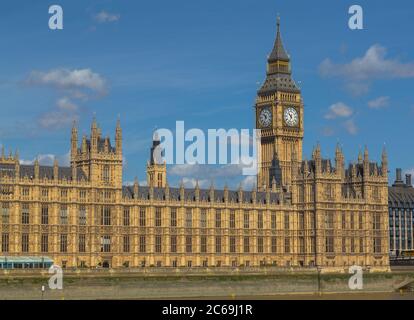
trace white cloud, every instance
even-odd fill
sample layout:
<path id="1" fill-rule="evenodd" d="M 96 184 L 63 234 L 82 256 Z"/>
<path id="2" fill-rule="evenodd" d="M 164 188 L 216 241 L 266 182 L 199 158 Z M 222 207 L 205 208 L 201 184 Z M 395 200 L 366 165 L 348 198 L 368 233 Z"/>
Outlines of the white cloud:
<path id="1" fill-rule="evenodd" d="M 136 181 L 126 181 L 122 183 L 126 186 L 133 186 L 135 182 Z M 139 186 L 147 186 L 147 181 L 145 180 L 141 181 L 138 181 Z"/>
<path id="2" fill-rule="evenodd" d="M 39 154 L 36 158 L 31 160 L 27 160 L 21 159 L 20 162 L 21 165 L 33 165 L 37 157 L 40 165 L 48 166 L 52 166 L 54 163 L 55 157 L 58 161 L 59 166 L 69 166 L 70 162 L 70 151 L 65 154 L 60 156 L 57 156 L 53 154 Z"/>
<path id="3" fill-rule="evenodd" d="M 94 18 L 97 22 L 102 23 L 106 23 L 115 22 L 119 20 L 120 18 L 120 14 L 115 14 L 104 11 L 102 11 L 100 12 L 94 16 Z"/>
<path id="4" fill-rule="evenodd" d="M 54 69 L 46 72 L 38 71 L 32 71 L 26 79 L 26 83 L 32 85 L 43 85 L 55 87 L 62 89 L 70 90 L 72 93 L 74 89 L 77 96 L 81 93 L 77 91 L 77 89 L 86 89 L 101 94 L 105 94 L 107 91 L 107 85 L 106 81 L 102 76 L 88 68 L 84 69 L 76 69 L 72 70 L 62 68 L 58 69 Z"/>
<path id="5" fill-rule="evenodd" d="M 350 116 L 354 113 L 353 112 L 352 108 L 341 102 L 339 102 L 330 106 L 329 109 L 328 113 L 325 115 L 325 119 L 345 118 Z"/>
<path id="6" fill-rule="evenodd" d="M 69 111 L 76 111 L 78 110 L 78 106 L 72 102 L 71 102 L 69 98 L 65 97 L 58 99 L 57 103 L 56 103 L 59 109 Z"/>
<path id="7" fill-rule="evenodd" d="M 46 113 L 42 115 L 41 116 L 38 121 L 40 127 L 47 129 L 58 129 L 70 126 L 73 122 L 78 120 L 78 115 L 71 114 L 63 112 L 59 110 L 55 110 Z"/>
<path id="8" fill-rule="evenodd" d="M 183 177 L 182 180 L 184 187 L 189 188 L 194 188 L 196 185 L 198 180 L 199 189 L 200 188 L 205 189 L 209 187 L 211 183 L 209 180 L 205 179 L 199 180 L 192 178 L 187 177 Z"/>
<path id="9" fill-rule="evenodd" d="M 92 95 L 97 95 L 97 97 L 103 97 L 107 92 L 107 81 L 102 76 L 88 68 L 84 69 L 72 69 L 59 68 L 46 71 L 32 71 L 26 78 L 25 83 L 34 86 L 47 86 L 64 93 L 64 96 L 58 99 L 55 107 L 41 115 L 38 120 L 38 124 L 41 128 L 52 129 L 58 129 L 69 126 L 72 122 L 79 119 L 79 113 L 80 109 L 76 102 L 85 101 L 89 99 Z"/>
<path id="10" fill-rule="evenodd" d="M 56 107 L 52 110 L 41 115 L 38 120 L 38 124 L 43 128 L 48 129 L 57 129 L 69 126 L 71 124 L 79 119 L 78 109 L 79 109 L 77 105 L 72 102 L 68 97 L 64 97 L 59 99 L 58 99 L 56 103 Z"/>
<path id="11" fill-rule="evenodd" d="M 356 82 L 348 81 L 345 86 L 346 90 L 347 90 L 354 96 L 361 96 L 366 94 L 369 93 L 371 85 L 370 83 L 366 82 Z"/>
<path id="12" fill-rule="evenodd" d="M 358 95 L 367 93 L 369 89 L 371 81 L 379 79 L 414 78 L 414 62 L 404 63 L 401 62 L 397 59 L 389 59 L 386 57 L 387 51 L 385 47 L 375 44 L 370 47 L 362 57 L 355 58 L 355 59 L 348 63 L 340 64 L 335 64 L 330 59 L 326 59 L 319 65 L 319 71 L 322 76 L 331 77 L 337 77 L 342 78 L 347 81 L 346 87 L 354 94 Z"/>
<path id="13" fill-rule="evenodd" d="M 256 176 L 247 176 L 242 180 L 241 184 L 243 189 L 246 190 L 250 190 L 254 188 L 256 186 L 257 178 Z"/>
<path id="14" fill-rule="evenodd" d="M 358 128 L 355 123 L 353 119 L 346 120 L 343 124 L 347 132 L 352 135 L 356 135 L 358 131 Z"/>
<path id="15" fill-rule="evenodd" d="M 386 48 L 376 44 L 372 46 L 368 49 L 363 57 L 357 58 L 346 64 L 333 64 L 330 59 L 325 59 L 320 66 L 320 71 L 323 76 L 342 76 L 349 79 L 363 80 L 378 79 L 406 78 L 410 78 L 414 77 L 414 63 L 402 63 L 395 59 L 386 59 Z"/>
<path id="16" fill-rule="evenodd" d="M 221 178 L 241 176 L 242 174 L 243 165 L 230 164 L 221 166 L 212 165 L 188 164 L 181 165 L 174 165 L 169 169 L 169 174 L 177 176 L 183 176 L 190 177 L 201 180 L 204 179 L 208 179 Z"/>
<path id="17" fill-rule="evenodd" d="M 230 164 L 221 166 L 215 165 L 202 165 L 196 164 L 192 165 L 188 164 L 182 165 L 173 165 L 168 171 L 169 175 L 178 177 L 184 181 L 185 186 L 190 187 L 194 187 L 198 179 L 200 188 L 209 188 L 212 182 L 216 187 L 221 185 L 222 186 L 226 184 L 232 189 L 238 188 L 240 182 L 242 182 L 242 186 L 247 190 L 252 186 L 252 181 L 256 182 L 256 176 L 244 176 L 242 171 L 245 166 L 243 164 L 235 165 Z"/>
<path id="18" fill-rule="evenodd" d="M 390 104 L 389 103 L 390 98 L 387 96 L 382 96 L 368 102 L 368 107 L 372 109 L 378 109 L 386 107 Z"/>
<path id="19" fill-rule="evenodd" d="M 321 131 L 323 136 L 330 136 L 334 135 L 335 131 L 332 127 L 323 127 Z"/>

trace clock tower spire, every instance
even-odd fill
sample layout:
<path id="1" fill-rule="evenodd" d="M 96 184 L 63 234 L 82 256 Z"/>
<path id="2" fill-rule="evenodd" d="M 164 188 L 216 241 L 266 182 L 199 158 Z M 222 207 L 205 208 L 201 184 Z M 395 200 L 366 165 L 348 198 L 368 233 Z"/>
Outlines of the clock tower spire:
<path id="1" fill-rule="evenodd" d="M 257 185 L 260 189 L 263 186 L 271 187 L 273 177 L 272 162 L 275 162 L 274 156 L 277 155 L 281 171 L 281 186 L 286 187 L 292 184 L 291 170 L 292 160 L 292 155 L 296 155 L 296 161 L 301 163 L 302 155 L 303 125 L 303 103 L 300 89 L 292 77 L 290 58 L 285 49 L 282 40 L 280 29 L 280 19 L 278 16 L 277 21 L 277 33 L 273 48 L 267 60 L 267 68 L 265 80 L 257 94 L 255 109 L 256 109 L 256 128 L 261 130 L 260 157 L 259 169 Z"/>

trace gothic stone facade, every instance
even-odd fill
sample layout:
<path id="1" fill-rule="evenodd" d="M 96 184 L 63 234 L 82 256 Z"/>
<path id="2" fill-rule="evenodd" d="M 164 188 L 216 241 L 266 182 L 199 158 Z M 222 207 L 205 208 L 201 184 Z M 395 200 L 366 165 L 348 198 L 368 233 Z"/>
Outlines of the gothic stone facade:
<path id="1" fill-rule="evenodd" d="M 412 181 L 411 174 L 406 174 L 405 184 L 402 178 L 402 171 L 400 168 L 396 170 L 396 179 L 393 185 L 389 187 L 389 213 L 390 235 L 390 253 L 392 258 L 413 258 L 414 252 L 414 189 L 412 185 Z"/>
<path id="2" fill-rule="evenodd" d="M 48 256 L 58 264 L 67 267 L 111 267 L 115 268 L 148 266 L 161 267 L 201 267 L 282 266 L 303 267 L 316 266 L 328 271 L 345 271 L 349 265 L 357 264 L 378 271 L 389 271 L 388 246 L 388 218 L 387 157 L 384 150 L 381 165 L 369 161 L 368 151 L 346 169 L 341 148 L 337 148 L 334 166 L 329 159 L 322 159 L 319 145 L 314 151 L 311 160 L 302 160 L 302 150 L 304 106 L 300 91 L 291 76 L 290 59 L 283 48 L 278 25 L 276 41 L 268 60 L 267 77 L 258 93 L 256 109 L 256 124 L 262 131 L 257 190 L 216 190 L 213 186 L 207 190 L 169 187 L 166 180 L 166 165 L 155 163 L 152 152 L 147 167 L 148 187 L 139 186 L 136 181 L 133 186 L 122 186 L 122 130 L 118 121 L 113 147 L 108 137 L 103 138 L 95 119 L 92 124 L 90 137 L 83 136 L 79 144 L 77 128 L 71 130 L 71 167 L 60 167 L 56 161 L 53 166 L 29 165 L 20 164 L 18 155 L 2 156 L 0 162 L 1 249 L 3 256 Z M 153 150 L 158 142 L 154 141 Z"/>

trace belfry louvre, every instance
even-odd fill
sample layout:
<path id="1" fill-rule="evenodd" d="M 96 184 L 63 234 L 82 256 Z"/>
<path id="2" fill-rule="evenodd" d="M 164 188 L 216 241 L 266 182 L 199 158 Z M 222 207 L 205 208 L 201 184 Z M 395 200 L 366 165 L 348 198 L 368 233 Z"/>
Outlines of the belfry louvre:
<path id="1" fill-rule="evenodd" d="M 5 257 L 47 257 L 63 267 L 91 268 L 100 267 L 120 268 L 155 267 L 226 267 L 241 268 L 267 266 L 290 267 L 320 267 L 327 271 L 343 271 L 355 264 L 377 271 L 389 271 L 388 190 L 388 159 L 384 149 L 380 163 L 370 162 L 368 149 L 346 168 L 342 149 L 337 145 L 334 161 L 322 158 L 319 144 L 314 150 L 310 160 L 302 160 L 302 142 L 304 131 L 304 105 L 300 90 L 292 78 L 290 60 L 283 46 L 278 23 L 276 42 L 268 59 L 266 79 L 256 98 L 256 127 L 262 130 L 260 171 L 257 178 L 257 187 L 252 190 L 216 190 L 213 185 L 208 189 L 177 187 L 168 186 L 166 165 L 155 163 L 152 154 L 147 166 L 147 186 L 140 186 L 137 181 L 131 186 L 123 185 L 122 131 L 119 120 L 116 126 L 114 146 L 108 137 L 104 139 L 95 118 L 92 123 L 90 136 L 83 136 L 79 141 L 76 125 L 71 129 L 71 167 L 60 167 L 56 160 L 53 166 L 43 166 L 36 160 L 33 165 L 21 165 L 18 154 L 6 156 L 3 151 L 0 161 L 1 255 Z M 154 140 L 152 150 L 160 142 Z"/>

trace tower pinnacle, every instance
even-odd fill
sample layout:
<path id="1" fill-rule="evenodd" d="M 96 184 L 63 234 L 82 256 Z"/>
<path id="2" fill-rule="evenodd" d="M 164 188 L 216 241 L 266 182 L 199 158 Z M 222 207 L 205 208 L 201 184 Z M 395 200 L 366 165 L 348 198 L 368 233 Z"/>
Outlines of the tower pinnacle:
<path id="1" fill-rule="evenodd" d="M 280 29 L 280 16 L 278 16 L 277 19 L 277 33 L 275 42 L 271 53 L 268 59 L 268 62 L 271 63 L 279 61 L 284 61 L 289 63 L 290 59 L 284 48 L 281 36 Z"/>

